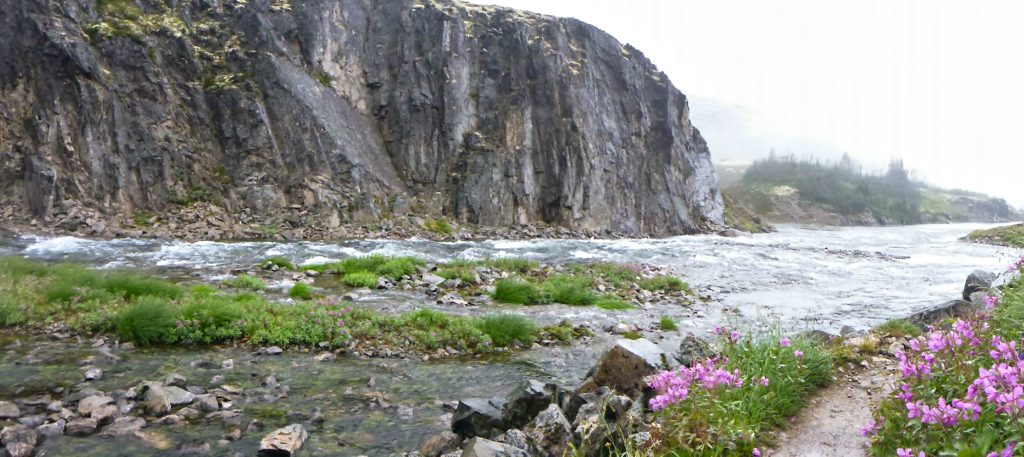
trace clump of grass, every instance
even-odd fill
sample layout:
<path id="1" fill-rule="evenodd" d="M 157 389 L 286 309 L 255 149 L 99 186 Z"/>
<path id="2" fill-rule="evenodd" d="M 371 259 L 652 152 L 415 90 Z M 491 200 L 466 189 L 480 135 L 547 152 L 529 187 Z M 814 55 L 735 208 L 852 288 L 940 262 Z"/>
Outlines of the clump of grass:
<path id="1" fill-rule="evenodd" d="M 179 338 L 183 341 L 205 344 L 226 341 L 239 340 L 242 336 L 242 330 L 239 324 L 243 317 L 244 313 L 241 303 L 225 296 L 219 295 L 209 295 L 207 296 L 193 297 L 186 301 L 182 307 L 182 325 L 178 329 Z"/>
<path id="2" fill-rule="evenodd" d="M 346 274 L 342 279 L 342 282 L 348 286 L 359 288 L 361 287 L 370 288 L 376 287 L 378 282 L 378 276 L 372 273 L 363 271 Z"/>
<path id="3" fill-rule="evenodd" d="M 293 262 L 286 258 L 280 255 L 276 255 L 268 258 L 261 264 L 266 265 L 271 265 L 276 266 L 281 269 L 294 270 L 295 266 Z"/>
<path id="4" fill-rule="evenodd" d="M 431 219 L 424 222 L 423 227 L 427 230 L 439 234 L 444 235 L 448 235 L 454 233 L 454 229 L 451 224 L 446 221 L 442 219 Z"/>
<path id="5" fill-rule="evenodd" d="M 169 298 L 173 299 L 178 298 L 182 295 L 183 291 L 181 287 L 171 282 L 160 279 L 143 277 L 127 274 L 110 274 L 104 280 L 102 286 L 105 291 L 114 295 L 129 299 L 142 296 L 149 296 Z"/>
<path id="6" fill-rule="evenodd" d="M 412 275 L 417 272 L 417 268 L 426 264 L 425 260 L 414 257 L 391 257 L 379 255 L 370 255 L 366 256 L 351 257 L 338 262 L 306 266 L 305 269 L 341 275 L 364 272 L 372 273 L 378 276 L 384 276 L 396 281 L 407 275 Z"/>
<path id="7" fill-rule="evenodd" d="M 260 278 L 246 274 L 242 274 L 223 281 L 223 284 L 229 287 L 240 289 L 255 290 L 257 291 L 265 289 L 265 283 Z"/>
<path id="8" fill-rule="evenodd" d="M 120 339 L 142 345 L 169 343 L 173 342 L 174 332 L 180 314 L 174 305 L 164 298 L 156 297 L 142 297 L 130 305 L 116 318 L 116 333 Z"/>
<path id="9" fill-rule="evenodd" d="M 569 305 L 578 306 L 586 306 L 591 305 L 598 301 L 599 296 L 590 289 L 592 281 L 587 278 L 568 275 L 551 275 L 541 284 L 541 289 L 552 301 Z"/>
<path id="10" fill-rule="evenodd" d="M 664 331 L 674 331 L 678 330 L 678 326 L 672 318 L 668 316 L 661 316 L 659 323 L 660 329 Z"/>
<path id="11" fill-rule="evenodd" d="M 494 299 L 500 302 L 505 303 L 529 305 L 543 304 L 545 301 L 544 296 L 539 288 L 535 285 L 519 279 L 501 279 L 495 283 Z"/>
<path id="12" fill-rule="evenodd" d="M 474 271 L 466 268 L 447 266 L 438 269 L 436 273 L 439 276 L 446 279 L 458 279 L 464 282 L 472 283 L 476 281 L 477 277 Z"/>
<path id="13" fill-rule="evenodd" d="M 523 316 L 508 314 L 498 314 L 485 316 L 477 320 L 476 325 L 484 334 L 488 335 L 494 344 L 500 346 L 507 346 L 518 340 L 521 344 L 531 344 L 535 339 L 538 332 L 537 326 L 529 319 Z"/>
<path id="14" fill-rule="evenodd" d="M 642 279 L 637 282 L 638 286 L 644 290 L 653 291 L 669 290 L 670 291 L 679 291 L 688 290 L 689 288 L 688 284 L 676 277 L 670 276 L 657 276 L 650 278 Z"/>
<path id="15" fill-rule="evenodd" d="M 916 337 L 922 334 L 922 330 L 916 325 L 901 319 L 896 319 L 885 322 L 876 329 L 880 334 L 887 335 L 898 338 L 907 337 Z"/>
<path id="16" fill-rule="evenodd" d="M 635 309 L 634 306 L 615 297 L 605 297 L 598 300 L 594 303 L 594 306 L 606 310 L 628 310 Z"/>
<path id="17" fill-rule="evenodd" d="M 311 300 L 313 297 L 313 287 L 306 283 L 298 282 L 292 286 L 289 290 L 288 295 L 293 298 L 301 300 Z"/>
<path id="18" fill-rule="evenodd" d="M 395 257 L 388 259 L 373 271 L 379 275 L 388 277 L 393 280 L 398 280 L 405 276 L 417 273 L 417 267 L 424 265 L 424 261 L 420 259 L 412 257 Z"/>
<path id="19" fill-rule="evenodd" d="M 521 258 L 498 258 L 494 259 L 485 260 L 484 264 L 492 268 L 503 271 L 525 274 L 539 267 L 539 262 Z"/>
<path id="20" fill-rule="evenodd" d="M 622 334 L 622 338 L 633 340 L 637 340 L 643 338 L 642 334 L 636 331 L 627 331 Z"/>

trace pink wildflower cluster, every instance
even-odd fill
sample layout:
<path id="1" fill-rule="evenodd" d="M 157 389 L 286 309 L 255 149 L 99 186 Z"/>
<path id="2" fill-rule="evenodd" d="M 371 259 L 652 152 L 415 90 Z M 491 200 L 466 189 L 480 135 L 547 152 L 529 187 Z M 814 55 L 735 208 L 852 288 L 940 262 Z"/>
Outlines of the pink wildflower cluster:
<path id="1" fill-rule="evenodd" d="M 903 449 L 905 448 L 898 448 L 897 451 L 897 457 L 915 457 L 913 453 L 913 449 L 909 448 Z M 917 457 L 925 457 L 926 455 L 924 451 L 920 451 L 917 455 Z"/>
<path id="2" fill-rule="evenodd" d="M 731 372 L 721 368 L 728 360 L 709 359 L 703 362 L 697 363 L 690 367 L 683 366 L 674 371 L 665 371 L 654 376 L 648 384 L 658 394 L 650 400 L 650 405 L 653 410 L 658 411 L 670 405 L 685 401 L 689 395 L 692 389 L 699 388 L 710 391 L 720 387 L 727 388 L 737 388 L 743 385 L 739 369 Z"/>
<path id="3" fill-rule="evenodd" d="M 732 344 L 738 343 L 741 339 L 742 335 L 737 330 L 731 330 L 727 327 L 715 326 L 710 332 L 719 336 L 729 343 Z"/>
<path id="4" fill-rule="evenodd" d="M 1007 270 L 1009 273 L 1013 273 L 1024 270 L 1024 256 L 1023 256 L 1008 266 Z"/>

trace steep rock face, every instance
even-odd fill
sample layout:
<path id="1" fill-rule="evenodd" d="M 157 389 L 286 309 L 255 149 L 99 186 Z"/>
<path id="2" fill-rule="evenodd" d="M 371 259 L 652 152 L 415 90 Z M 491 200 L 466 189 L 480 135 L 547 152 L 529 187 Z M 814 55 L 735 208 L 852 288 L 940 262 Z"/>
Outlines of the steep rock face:
<path id="1" fill-rule="evenodd" d="M 398 212 L 441 213 L 456 220 L 491 226 L 537 222 L 639 235 L 662 235 L 700 231 L 723 222 L 723 208 L 706 144 L 689 120 L 687 100 L 640 52 L 583 22 L 458 3 L 390 0 L 223 1 L 25 0 L 0 10 L 0 48 L 0 199 L 19 204 L 36 216 L 48 219 L 76 201 L 115 216 L 210 200 L 230 210 L 270 211 L 298 204 L 330 220 L 367 222 Z"/>

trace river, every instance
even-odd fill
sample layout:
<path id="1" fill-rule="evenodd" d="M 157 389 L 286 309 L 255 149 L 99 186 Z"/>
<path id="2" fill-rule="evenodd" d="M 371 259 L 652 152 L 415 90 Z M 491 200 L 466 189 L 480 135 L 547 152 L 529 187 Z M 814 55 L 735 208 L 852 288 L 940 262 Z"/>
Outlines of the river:
<path id="1" fill-rule="evenodd" d="M 48 261 L 71 260 L 102 268 L 144 269 L 166 276 L 214 280 L 278 254 L 300 263 L 318 262 L 365 254 L 414 255 L 434 260 L 515 256 L 551 263 L 594 260 L 646 263 L 673 268 L 707 300 L 689 309 L 657 309 L 615 312 L 560 306 L 531 307 L 526 312 L 539 321 L 556 321 L 564 318 L 601 328 L 618 321 L 645 322 L 664 314 L 673 315 L 685 331 L 704 332 L 711 324 L 728 323 L 748 328 L 771 327 L 792 331 L 813 328 L 836 332 L 843 326 L 863 329 L 958 296 L 967 274 L 976 269 L 998 272 L 1020 253 L 1011 249 L 960 242 L 958 238 L 984 224 L 833 228 L 780 226 L 777 233 L 733 238 L 708 235 L 644 240 L 553 240 L 458 242 L 441 243 L 423 240 L 367 240 L 336 242 L 187 242 L 168 240 L 92 240 L 70 237 L 17 236 L 0 239 L 0 255 L 17 255 Z M 330 363 L 314 362 L 310 354 L 290 353 L 275 358 L 259 357 L 242 348 L 150 349 L 128 352 L 120 362 L 97 360 L 108 373 L 96 388 L 113 390 L 176 372 L 203 384 L 218 373 L 249 392 L 262 393 L 260 383 L 270 374 L 292 391 L 268 403 L 288 418 L 269 414 L 268 425 L 302 419 L 318 406 L 328 418 L 322 427 L 313 430 L 302 455 L 390 455 L 415 448 L 422 439 L 446 428 L 446 404 L 461 397 L 500 395 L 528 377 L 571 385 L 577 383 L 612 337 L 601 333 L 587 345 L 543 347 L 500 358 L 435 361 L 342 358 Z M 54 341 L 14 334 L 0 334 L 0 399 L 18 398 L 60 386 L 72 388 L 81 380 L 80 361 L 96 354 L 87 342 Z M 169 437 L 172 447 L 164 452 L 138 443 L 123 443 L 101 438 L 70 438 L 48 442 L 41 447 L 52 455 L 175 455 L 177 447 L 193 441 L 215 443 L 227 426 L 204 427 L 151 426 Z M 421 306 L 439 306 L 419 295 L 392 293 L 369 299 L 363 305 L 398 310 Z M 236 442 L 213 445 L 213 455 L 251 454 L 261 434 L 253 433 Z M 209 369 L 230 358 L 236 361 L 236 370 Z M 268 412 L 262 407 L 246 410 L 244 421 Z M 670 336 L 658 342 L 669 349 L 677 341 Z M 385 404 L 372 399 L 378 392 L 387 396 Z M 460 313 L 489 311 L 445 310 Z"/>

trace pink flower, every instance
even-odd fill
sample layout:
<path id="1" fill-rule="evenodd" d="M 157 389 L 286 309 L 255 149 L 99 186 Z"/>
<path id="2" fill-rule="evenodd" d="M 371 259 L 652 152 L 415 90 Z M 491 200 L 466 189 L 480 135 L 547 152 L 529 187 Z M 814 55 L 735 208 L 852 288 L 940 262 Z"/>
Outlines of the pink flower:
<path id="1" fill-rule="evenodd" d="M 759 383 L 763 386 L 767 386 L 769 385 L 769 381 L 766 377 L 762 376 L 759 381 Z"/>
<path id="2" fill-rule="evenodd" d="M 801 358 L 805 355 L 804 354 L 802 351 L 798 350 L 794 350 L 794 352 L 793 353 L 796 358 Z"/>
<path id="3" fill-rule="evenodd" d="M 761 457 L 761 453 L 759 449 L 758 448 L 754 448 L 752 452 L 752 456 L 755 457 Z"/>
<path id="4" fill-rule="evenodd" d="M 788 338 L 783 337 L 779 341 L 779 345 L 782 347 L 790 347 L 791 345 L 791 340 Z"/>
<path id="5" fill-rule="evenodd" d="M 1000 301 L 998 297 L 991 295 L 987 295 L 985 298 L 985 305 L 986 309 L 990 309 L 990 310 L 996 307 Z"/>

